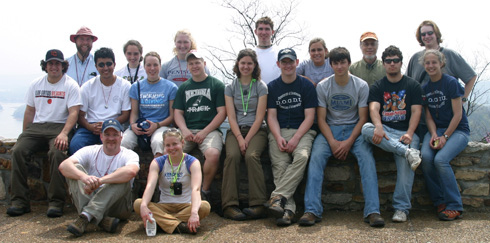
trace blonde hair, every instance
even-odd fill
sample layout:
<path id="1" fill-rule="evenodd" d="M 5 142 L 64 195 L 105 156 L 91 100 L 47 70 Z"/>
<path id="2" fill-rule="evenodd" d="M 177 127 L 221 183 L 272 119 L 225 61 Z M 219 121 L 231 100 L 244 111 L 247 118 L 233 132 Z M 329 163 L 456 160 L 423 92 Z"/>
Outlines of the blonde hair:
<path id="1" fill-rule="evenodd" d="M 177 36 L 181 34 L 187 36 L 189 39 L 191 44 L 190 49 L 190 50 L 194 50 L 198 48 L 197 47 L 196 43 L 189 30 L 185 29 L 181 30 L 180 30 L 175 34 L 174 41 L 175 42 L 177 38 Z M 173 54 L 176 55 L 178 54 L 177 49 L 175 46 L 173 49 Z"/>

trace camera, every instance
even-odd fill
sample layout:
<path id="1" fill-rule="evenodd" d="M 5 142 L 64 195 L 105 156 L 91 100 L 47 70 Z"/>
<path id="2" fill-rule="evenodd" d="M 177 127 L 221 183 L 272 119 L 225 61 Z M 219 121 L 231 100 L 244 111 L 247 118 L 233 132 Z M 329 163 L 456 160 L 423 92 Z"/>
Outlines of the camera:
<path id="1" fill-rule="evenodd" d="M 173 189 L 173 195 L 181 195 L 182 193 L 182 183 L 178 182 L 174 182 L 176 183 L 171 183 L 170 188 L 172 191 Z"/>

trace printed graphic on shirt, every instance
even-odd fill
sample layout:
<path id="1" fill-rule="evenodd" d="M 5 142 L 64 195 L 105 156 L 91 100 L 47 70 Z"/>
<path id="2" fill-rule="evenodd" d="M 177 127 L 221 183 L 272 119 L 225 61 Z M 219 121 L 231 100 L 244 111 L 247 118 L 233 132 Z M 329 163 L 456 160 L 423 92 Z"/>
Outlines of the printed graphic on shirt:
<path id="1" fill-rule="evenodd" d="M 60 91 L 42 90 L 36 90 L 35 93 L 35 98 L 48 98 L 47 103 L 50 104 L 53 102 L 53 99 L 65 99 L 65 91 Z"/>
<path id="2" fill-rule="evenodd" d="M 140 105 L 142 108 L 151 109 L 159 109 L 165 106 L 165 94 L 161 93 L 151 92 L 147 92 L 149 93 L 144 93 L 140 94 Z"/>
<path id="3" fill-rule="evenodd" d="M 210 101 L 212 101 L 211 96 L 211 92 L 210 88 L 203 88 L 201 89 L 187 90 L 185 91 L 186 99 L 186 103 L 188 103 L 190 99 L 196 99 L 192 102 L 192 106 L 188 106 L 187 112 L 191 113 L 194 112 L 209 111 L 211 108 L 207 105 L 202 105 L 201 107 L 201 102 L 203 98 L 207 98 Z"/>
<path id="4" fill-rule="evenodd" d="M 125 80 L 129 81 L 131 84 L 135 82 L 136 81 L 133 81 L 134 76 L 124 75 L 121 77 Z M 140 81 L 144 79 L 146 77 L 142 76 L 139 76 L 138 79 L 138 81 Z"/>
<path id="5" fill-rule="evenodd" d="M 389 93 L 391 92 L 384 92 L 384 100 L 382 116 L 382 121 L 386 122 L 390 122 L 405 121 L 407 115 L 405 99 L 406 97 L 406 90 L 402 90 L 397 93 L 395 92 Z"/>
<path id="6" fill-rule="evenodd" d="M 276 100 L 276 105 L 282 109 L 293 109 L 298 107 L 301 106 L 302 102 L 301 94 L 300 94 L 296 92 L 292 91 L 283 94 L 279 96 L 277 102 Z"/>
<path id="7" fill-rule="evenodd" d="M 330 97 L 329 102 L 329 107 L 333 109 L 334 110 L 340 111 L 344 111 L 349 110 L 355 106 L 354 98 L 347 94 L 341 93 L 337 93 L 339 94 L 334 94 Z"/>
<path id="8" fill-rule="evenodd" d="M 166 179 L 170 182 L 172 182 L 175 176 L 176 175 L 177 175 L 177 179 L 176 181 L 178 182 L 183 177 L 184 173 L 179 171 L 177 172 L 165 172 L 164 175 Z"/>
<path id="9" fill-rule="evenodd" d="M 428 103 L 428 107 L 431 108 L 435 108 L 435 109 L 443 107 L 446 104 L 447 98 L 442 91 L 436 90 L 426 94 L 426 100 Z"/>

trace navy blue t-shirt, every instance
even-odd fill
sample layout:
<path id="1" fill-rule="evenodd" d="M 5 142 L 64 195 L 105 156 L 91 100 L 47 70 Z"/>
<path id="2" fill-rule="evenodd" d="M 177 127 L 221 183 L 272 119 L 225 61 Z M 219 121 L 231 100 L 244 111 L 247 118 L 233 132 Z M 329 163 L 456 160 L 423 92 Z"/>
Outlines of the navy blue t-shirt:
<path id="1" fill-rule="evenodd" d="M 317 94 L 314 85 L 309 81 L 301 76 L 297 76 L 295 81 L 289 84 L 284 83 L 281 77 L 278 78 L 272 81 L 268 84 L 268 90 L 269 90 L 267 106 L 269 108 L 273 108 L 277 110 L 277 119 L 281 128 L 289 128 L 298 129 L 305 118 L 304 110 L 310 108 L 316 108 L 318 104 Z"/>
<path id="2" fill-rule="evenodd" d="M 441 80 L 434 82 L 430 81 L 425 85 L 423 87 L 425 95 L 426 103 L 437 128 L 447 128 L 449 125 L 451 120 L 454 115 L 452 108 L 451 99 L 462 97 L 464 94 L 464 89 L 455 78 L 444 73 Z M 463 131 L 469 134 L 470 132 L 468 121 L 464 108 L 462 106 L 462 118 L 456 129 L 457 130 Z"/>

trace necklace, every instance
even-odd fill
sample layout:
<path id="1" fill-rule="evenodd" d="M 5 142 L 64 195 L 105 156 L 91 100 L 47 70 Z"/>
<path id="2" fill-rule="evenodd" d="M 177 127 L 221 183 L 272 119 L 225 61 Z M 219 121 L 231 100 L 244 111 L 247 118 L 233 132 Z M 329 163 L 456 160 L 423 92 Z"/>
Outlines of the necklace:
<path id="1" fill-rule="evenodd" d="M 174 167 L 171 161 L 171 157 L 172 156 L 168 155 L 169 164 L 170 164 L 172 171 L 173 178 L 171 180 L 171 195 L 174 195 L 174 183 L 178 182 L 177 181 L 178 173 L 175 173 L 174 171 Z M 182 157 L 177 169 L 177 172 L 180 172 L 180 170 L 185 154 L 182 154 Z"/>
<path id="2" fill-rule="evenodd" d="M 83 83 L 83 79 L 85 75 L 88 65 L 90 59 L 90 55 L 86 60 L 86 63 L 84 71 L 81 77 L 79 77 L 78 72 L 78 64 L 76 61 L 75 64 L 76 70 L 77 82 L 79 85 L 80 87 Z M 75 59 L 78 58 L 78 55 L 76 54 L 75 53 L 76 57 Z M 82 62 L 82 66 L 83 65 L 83 61 L 80 59 L 78 59 Z"/>
<path id="3" fill-rule="evenodd" d="M 137 81 L 138 81 L 138 73 L 140 66 L 140 64 L 138 64 L 138 66 L 136 68 L 134 79 L 131 74 L 131 70 L 129 66 L 129 62 L 127 65 L 127 67 L 129 75 L 128 80 L 129 80 L 131 84 Z"/>
<path id="4" fill-rule="evenodd" d="M 110 98 L 110 97 L 114 83 L 113 85 L 112 83 L 109 94 L 106 101 L 106 98 L 104 90 L 104 86 L 101 80 L 101 85 L 105 103 L 105 109 L 108 109 L 108 105 Z"/>
<path id="5" fill-rule="evenodd" d="M 98 169 L 98 165 L 97 167 L 98 161 L 98 157 L 103 147 L 104 146 L 101 146 L 97 154 L 95 161 L 95 168 L 100 177 L 102 177 L 102 172 L 101 174 L 99 170 Z M 110 168 L 115 158 L 119 153 L 120 151 L 118 153 L 114 155 L 110 162 L 108 167 L 107 168 L 107 169 L 104 174 L 105 177 L 107 175 Z"/>
<path id="6" fill-rule="evenodd" d="M 246 116 L 247 114 L 249 101 L 251 93 L 251 89 L 253 84 L 256 80 L 257 79 L 252 79 L 250 83 L 249 89 L 248 92 L 248 96 L 246 104 L 244 102 L 244 96 L 241 83 L 239 84 L 241 93 L 242 106 L 244 111 L 243 115 Z"/>

